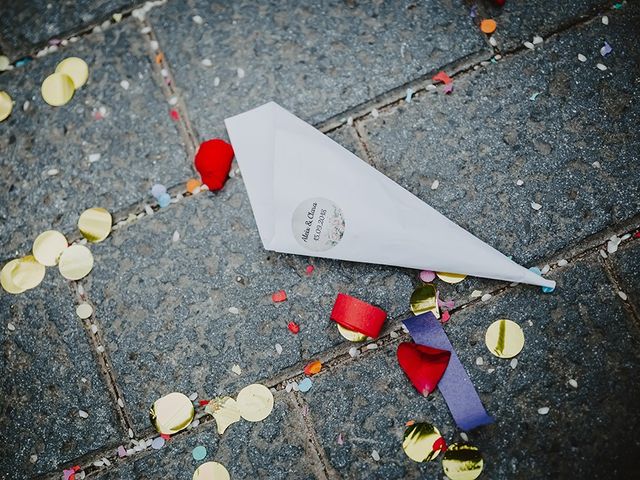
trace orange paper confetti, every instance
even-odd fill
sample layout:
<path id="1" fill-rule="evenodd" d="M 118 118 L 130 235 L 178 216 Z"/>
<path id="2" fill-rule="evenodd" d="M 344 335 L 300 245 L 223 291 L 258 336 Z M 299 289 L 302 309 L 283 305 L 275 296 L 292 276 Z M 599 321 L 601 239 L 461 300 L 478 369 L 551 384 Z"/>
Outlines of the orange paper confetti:
<path id="1" fill-rule="evenodd" d="M 322 364 L 321 362 L 316 360 L 311 362 L 307 365 L 305 366 L 304 371 L 305 375 L 309 376 L 314 375 L 320 372 L 322 368 Z"/>

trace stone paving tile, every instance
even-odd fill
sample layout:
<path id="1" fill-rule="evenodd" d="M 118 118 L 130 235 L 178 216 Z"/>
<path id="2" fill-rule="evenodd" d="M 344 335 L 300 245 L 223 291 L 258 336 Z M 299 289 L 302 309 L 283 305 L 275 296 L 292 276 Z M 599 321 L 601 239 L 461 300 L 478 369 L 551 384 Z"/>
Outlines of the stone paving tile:
<path id="1" fill-rule="evenodd" d="M 89 25 L 106 20 L 114 13 L 141 2 L 128 0 L 83 0 L 52 2 L 48 0 L 33 0 L 22 2 L 3 0 L 0 4 L 4 13 L 0 18 L 0 52 L 15 61 L 22 55 L 33 53 L 35 49 L 53 38 L 63 38 L 74 32 L 78 32 Z"/>
<path id="2" fill-rule="evenodd" d="M 616 274 L 622 283 L 620 286 L 627 295 L 630 303 L 634 306 L 636 312 L 640 312 L 640 241 L 635 240 L 624 245 L 614 254 L 610 256 L 610 260 L 614 267 Z"/>
<path id="3" fill-rule="evenodd" d="M 313 454 L 305 451 L 307 440 L 301 426 L 303 422 L 301 415 L 281 393 L 275 396 L 274 410 L 271 415 L 261 422 L 251 423 L 243 420 L 229 427 L 223 436 L 219 436 L 214 423 L 199 427 L 198 431 L 179 436 L 170 441 L 165 448 L 141 457 L 95 477 L 98 480 L 112 480 L 125 478 L 146 479 L 170 478 L 177 480 L 191 480 L 194 470 L 201 464 L 208 461 L 215 461 L 223 464 L 230 473 L 231 478 L 308 479 L 317 478 L 316 473 L 321 467 Z M 193 460 L 192 451 L 199 444 L 207 448 L 207 457 L 201 461 Z"/>
<path id="4" fill-rule="evenodd" d="M 635 433 L 640 426 L 636 406 L 640 385 L 634 380 L 640 372 L 638 331 L 627 314 L 594 256 L 556 272 L 558 287 L 553 294 L 546 295 L 531 287 L 518 287 L 483 304 L 455 313 L 446 330 L 488 410 L 497 420 L 496 424 L 469 433 L 470 441 L 483 451 L 485 470 L 481 479 L 569 478 L 631 478 L 637 470 L 634 459 L 640 452 L 640 442 Z M 394 344 L 315 377 L 313 388 L 305 395 L 316 430 L 332 465 L 346 478 L 443 478 L 440 459 L 428 464 L 416 464 L 405 456 L 401 448 L 401 441 L 407 420 L 429 421 L 438 427 L 449 443 L 461 440 L 439 391 L 426 399 L 420 396 L 410 384 L 397 364 Z M 515 369 L 510 368 L 510 360 L 494 358 L 486 349 L 484 339 L 486 328 L 497 318 L 510 318 L 522 325 L 526 341 Z M 370 457 L 375 448 L 382 459 L 377 463 Z M 538 415 L 538 408 L 550 407 L 548 415 Z M 343 435 L 344 445 L 336 443 L 339 432 Z M 485 359 L 482 366 L 475 365 L 477 356 Z M 576 379 L 578 388 L 568 385 L 569 379 Z"/>
<path id="5" fill-rule="evenodd" d="M 640 107 L 633 100 L 640 92 L 636 78 L 640 50 L 635 31 L 640 18 L 640 7 L 637 3 L 611 15 L 610 25 L 593 24 L 554 38 L 532 52 L 527 51 L 472 73 L 457 77 L 453 94 L 423 94 L 409 104 L 364 121 L 361 127 L 377 168 L 471 232 L 521 263 L 531 263 L 605 228 L 631 218 L 640 208 L 638 198 L 630 193 L 640 188 L 640 177 L 635 173 L 640 145 L 636 131 Z M 605 37 L 616 48 L 615 53 L 603 60 L 597 52 Z M 603 73 L 595 67 L 596 61 L 608 65 L 609 70 Z M 576 59 L 580 51 L 589 57 L 585 64 Z M 530 205 L 532 201 L 541 204 L 542 210 L 535 212 Z M 437 190 L 430 190 L 435 178 L 441 183 Z M 525 182 L 520 188 L 515 184 L 518 178 Z M 535 93 L 541 93 L 534 102 L 529 98 Z M 597 168 L 591 164 L 596 161 L 601 165 Z"/>
<path id="6" fill-rule="evenodd" d="M 189 392 L 205 390 L 210 395 L 229 393 L 252 381 L 271 377 L 284 369 L 343 342 L 329 315 L 338 292 L 348 293 L 380 306 L 393 318 L 405 313 L 416 276 L 414 272 L 395 268 L 283 255 L 265 251 L 261 245 L 245 189 L 239 178 L 233 178 L 217 196 L 208 192 L 188 199 L 113 233 L 109 240 L 94 248 L 95 267 L 85 286 L 97 308 L 97 319 L 102 326 L 117 378 L 138 429 L 148 426 L 147 409 L 156 398 L 173 390 Z M 272 303 L 271 294 L 280 289 L 287 291 L 288 301 L 278 304 Z M 289 321 L 297 321 L 302 330 L 295 336 L 286 328 Z M 238 377 L 229 370 L 236 363 L 244 372 Z M 316 268 L 308 277 L 305 269 L 310 262 Z M 181 241 L 172 244 L 172 234 L 177 230 Z M 283 355 L 276 355 L 275 343 L 283 346 Z M 240 312 L 234 315 L 227 310 L 235 306 Z"/>
<path id="7" fill-rule="evenodd" d="M 202 139 L 226 134 L 222 119 L 274 100 L 311 123 L 319 122 L 423 75 L 441 66 L 482 50 L 488 51 L 486 43 L 468 15 L 468 11 L 461 0 L 443 3 L 430 0 L 413 2 L 400 6 L 394 3 L 343 2 L 336 0 L 322 3 L 304 4 L 290 0 L 262 2 L 246 0 L 231 3 L 191 0 L 187 2 L 172 2 L 151 12 L 149 18 L 175 74 L 177 86 L 182 90 L 195 127 Z M 205 22 L 200 26 L 191 19 L 198 14 Z M 214 65 L 208 68 L 200 62 L 207 57 Z M 244 69 L 245 78 L 238 78 L 237 68 Z"/>
<path id="8" fill-rule="evenodd" d="M 88 343 L 88 338 L 76 315 L 69 286 L 56 271 L 49 269 L 42 284 L 34 289 L 16 296 L 0 291 L 0 317 L 2 321 L 0 332 L 0 378 L 0 478 L 18 478 L 18 471 L 25 478 L 54 469 L 60 464 L 102 447 L 123 437 L 110 402 L 110 398 Z M 77 412 L 81 409 L 90 414 L 87 419 L 80 418 Z M 34 464 L 30 459 L 32 455 L 38 455 Z M 8 324 L 14 325 L 15 330 L 9 330 Z"/>
<path id="9" fill-rule="evenodd" d="M 531 41 L 535 35 L 547 36 L 562 29 L 591 17 L 610 8 L 613 2 L 601 0 L 574 0 L 570 2 L 558 2 L 547 0 L 535 0 L 537 1 L 520 2 L 516 1 L 506 2 L 503 7 L 499 7 L 492 2 L 478 2 L 482 18 L 492 18 L 496 20 L 498 27 L 494 35 L 501 50 L 509 50 L 522 45 L 526 41 Z"/>
<path id="10" fill-rule="evenodd" d="M 170 185 L 189 179 L 191 169 L 159 87 L 154 81 L 144 41 L 137 24 L 126 20 L 102 33 L 85 36 L 82 40 L 48 56 L 34 60 L 26 66 L 0 75 L 0 89 L 8 92 L 16 103 L 11 117 L 0 124 L 0 167 L 4 171 L 0 181 L 0 223 L 0 246 L 6 256 L 13 249 L 27 250 L 39 232 L 49 228 L 59 229 L 66 233 L 73 230 L 78 217 L 85 208 L 99 206 L 115 211 L 136 202 L 156 181 Z M 46 105 L 40 95 L 41 82 L 53 71 L 60 60 L 70 56 L 78 56 L 86 60 L 90 69 L 90 80 L 66 106 L 56 108 Z M 96 121 L 93 114 L 102 106 L 107 108 L 107 117 Z M 88 156 L 94 153 L 102 154 L 100 160 L 94 163 L 88 162 Z M 60 170 L 57 176 L 49 177 L 46 172 L 53 168 Z M 125 78 L 131 87 L 126 91 L 119 85 Z M 21 108 L 27 99 L 31 105 L 25 113 Z"/>

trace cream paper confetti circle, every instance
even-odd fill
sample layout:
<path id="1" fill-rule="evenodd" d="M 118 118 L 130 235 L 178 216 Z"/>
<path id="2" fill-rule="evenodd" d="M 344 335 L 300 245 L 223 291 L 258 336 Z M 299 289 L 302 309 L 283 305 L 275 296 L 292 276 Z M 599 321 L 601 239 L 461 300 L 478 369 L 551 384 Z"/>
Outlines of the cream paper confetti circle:
<path id="1" fill-rule="evenodd" d="M 75 89 L 78 89 L 84 85 L 88 78 L 89 71 L 87 63 L 83 60 L 77 57 L 70 57 L 61 61 L 56 67 L 55 72 L 68 75 L 72 81 Z"/>
<path id="2" fill-rule="evenodd" d="M 102 241 L 107 238 L 111 231 L 112 223 L 112 216 L 106 209 L 97 207 L 85 210 L 80 216 L 78 222 L 78 227 L 83 236 L 89 241 L 93 243 L 97 243 Z"/>
<path id="3" fill-rule="evenodd" d="M 74 244 L 65 249 L 60 257 L 58 266 L 60 272 L 63 277 L 69 280 L 78 280 L 85 277 L 92 269 L 94 261 L 91 253 L 89 249 L 82 245 Z"/>
<path id="4" fill-rule="evenodd" d="M 13 269 L 11 273 L 11 279 L 14 285 L 23 291 L 34 288 L 41 283 L 45 274 L 45 266 L 39 263 L 32 254 L 19 259 L 18 262 Z"/>
<path id="5" fill-rule="evenodd" d="M 13 106 L 13 102 L 9 94 L 4 91 L 0 91 L 0 122 L 8 118 L 12 111 Z"/>
<path id="6" fill-rule="evenodd" d="M 243 419 L 253 422 L 257 422 L 266 418 L 273 410 L 274 400 L 272 393 L 267 387 L 259 384 L 252 384 L 242 389 L 238 394 L 236 402 L 241 415 Z"/>
<path id="7" fill-rule="evenodd" d="M 38 262 L 45 266 L 55 266 L 58 262 L 59 258 L 62 253 L 68 246 L 68 242 L 62 233 L 52 230 L 41 233 L 35 240 L 32 248 L 33 254 Z"/>
<path id="8" fill-rule="evenodd" d="M 72 79 L 67 74 L 55 73 L 47 77 L 44 81 L 41 87 L 41 94 L 46 103 L 52 106 L 62 106 L 69 102 L 73 96 L 75 89 Z"/>
<path id="9" fill-rule="evenodd" d="M 206 462 L 198 467 L 195 471 L 193 475 L 193 480 L 230 480 L 230 476 L 226 468 L 221 464 L 217 462 Z"/>
<path id="10" fill-rule="evenodd" d="M 18 294 L 23 293 L 25 289 L 17 287 L 13 281 L 12 274 L 14 269 L 16 268 L 20 261 L 20 259 L 15 259 L 5 264 L 0 272 L 0 283 L 3 289 L 9 293 L 14 294 Z"/>
<path id="11" fill-rule="evenodd" d="M 93 313 L 93 308 L 90 304 L 86 303 L 82 303 L 78 305 L 76 309 L 76 313 L 80 319 L 86 319 L 90 317 Z"/>
<path id="12" fill-rule="evenodd" d="M 524 345 L 524 335 L 520 326 L 516 323 L 510 320 L 504 319 L 500 319 L 491 324 L 487 330 L 485 336 L 485 342 L 487 347 L 492 354 L 500 358 L 511 358 L 519 354 Z"/>
<path id="13" fill-rule="evenodd" d="M 156 428 L 159 433 L 172 435 L 182 430 L 188 426 L 194 418 L 195 412 L 192 402 L 186 395 L 178 392 L 173 392 L 155 401 L 151 409 L 150 414 L 152 420 Z"/>
<path id="14" fill-rule="evenodd" d="M 479 450 L 477 447 L 463 443 L 455 443 L 449 446 L 443 457 L 442 462 L 443 470 L 446 476 L 451 480 L 475 480 L 481 473 L 483 469 L 483 459 Z"/>

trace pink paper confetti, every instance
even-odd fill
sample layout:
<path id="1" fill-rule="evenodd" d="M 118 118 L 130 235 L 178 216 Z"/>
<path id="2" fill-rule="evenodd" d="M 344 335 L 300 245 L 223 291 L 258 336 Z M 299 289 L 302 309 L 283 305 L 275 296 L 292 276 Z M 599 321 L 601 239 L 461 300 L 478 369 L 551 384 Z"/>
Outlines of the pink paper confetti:
<path id="1" fill-rule="evenodd" d="M 337 438 L 337 442 L 339 445 L 343 445 L 344 444 L 344 440 L 342 434 L 343 433 L 339 433 L 338 437 Z"/>
<path id="2" fill-rule="evenodd" d="M 313 272 L 315 267 L 312 265 L 308 265 L 306 268 L 306 273 L 309 275 Z"/>
<path id="3" fill-rule="evenodd" d="M 447 323 L 450 319 L 450 314 L 448 311 L 444 311 L 441 315 L 440 322 L 444 324 L 445 323 Z"/>
<path id="4" fill-rule="evenodd" d="M 119 457 L 122 458 L 127 456 L 127 453 L 125 448 L 122 445 L 118 447 L 117 452 Z"/>
<path id="5" fill-rule="evenodd" d="M 424 270 L 420 272 L 419 277 L 422 281 L 428 283 L 434 280 L 436 275 L 435 272 L 428 270 Z"/>
<path id="6" fill-rule="evenodd" d="M 452 93 L 454 88 L 453 83 L 448 83 L 450 84 L 446 84 L 443 90 L 443 91 L 445 94 L 449 94 Z"/>

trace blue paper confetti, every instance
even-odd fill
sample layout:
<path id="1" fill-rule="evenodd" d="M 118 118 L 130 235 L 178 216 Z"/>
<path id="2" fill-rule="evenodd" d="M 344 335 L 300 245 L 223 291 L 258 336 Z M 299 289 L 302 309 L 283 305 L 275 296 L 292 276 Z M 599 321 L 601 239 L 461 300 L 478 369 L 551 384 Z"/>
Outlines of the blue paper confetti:
<path id="1" fill-rule="evenodd" d="M 300 391 L 304 393 L 308 392 L 311 388 L 313 383 L 309 377 L 305 378 L 300 382 L 298 386 Z"/>

